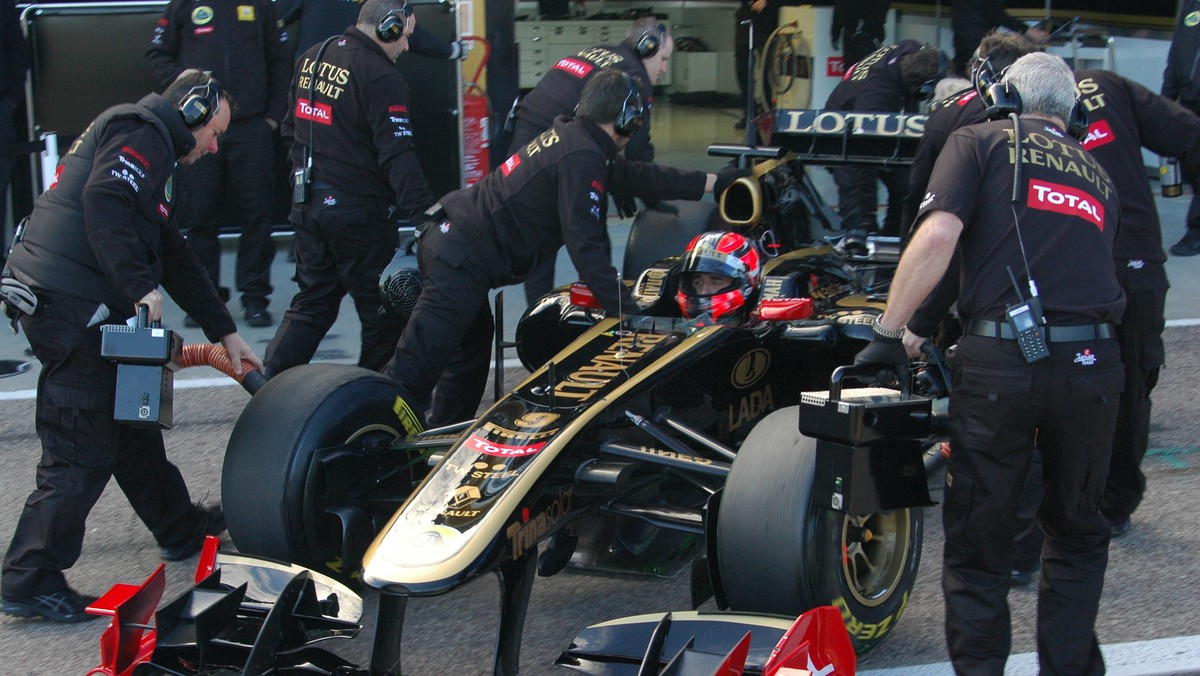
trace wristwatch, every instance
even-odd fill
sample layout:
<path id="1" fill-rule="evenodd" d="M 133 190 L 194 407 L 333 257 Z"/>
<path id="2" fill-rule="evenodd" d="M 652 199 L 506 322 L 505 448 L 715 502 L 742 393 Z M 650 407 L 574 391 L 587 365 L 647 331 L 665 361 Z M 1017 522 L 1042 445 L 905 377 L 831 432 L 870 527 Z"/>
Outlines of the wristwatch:
<path id="1" fill-rule="evenodd" d="M 898 329 L 889 329 L 881 324 L 879 316 L 876 316 L 871 325 L 874 332 L 882 337 L 890 339 L 902 339 L 905 330 L 904 326 Z"/>

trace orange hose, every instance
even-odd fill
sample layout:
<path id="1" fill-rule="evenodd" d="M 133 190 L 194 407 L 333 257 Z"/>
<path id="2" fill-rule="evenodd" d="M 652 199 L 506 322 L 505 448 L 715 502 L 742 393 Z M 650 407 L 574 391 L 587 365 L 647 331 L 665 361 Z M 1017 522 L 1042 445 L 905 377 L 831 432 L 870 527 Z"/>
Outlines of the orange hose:
<path id="1" fill-rule="evenodd" d="M 235 373 L 230 359 L 227 352 L 222 346 L 214 344 L 188 344 L 183 347 L 179 363 L 181 368 L 186 368 L 194 366 L 207 365 L 231 377 L 253 394 L 265 381 L 264 376 L 247 360 L 242 360 L 243 371 L 239 374 Z"/>

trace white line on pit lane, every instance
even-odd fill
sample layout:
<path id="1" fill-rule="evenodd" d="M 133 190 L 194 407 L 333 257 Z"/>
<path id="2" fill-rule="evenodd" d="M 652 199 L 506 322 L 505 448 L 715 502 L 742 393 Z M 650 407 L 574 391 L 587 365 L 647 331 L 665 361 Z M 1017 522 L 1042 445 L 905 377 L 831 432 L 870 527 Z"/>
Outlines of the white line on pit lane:
<path id="1" fill-rule="evenodd" d="M 1200 636 L 1184 636 L 1180 637 L 1106 645 L 1101 645 L 1108 676 L 1158 676 L 1200 674 Z M 955 673 L 949 661 L 943 663 L 863 671 L 858 672 L 860 676 L 951 676 Z M 1039 672 L 1036 652 L 1010 656 L 1006 664 L 1005 676 L 1018 676 L 1035 675 Z"/>
<path id="2" fill-rule="evenodd" d="M 221 376 L 222 377 L 190 378 L 177 377 L 174 384 L 176 390 L 211 388 L 238 386 L 238 383 L 229 377 Z M 0 401 L 10 401 L 34 399 L 36 395 L 36 390 L 32 389 L 0 392 Z M 503 362 L 506 369 L 513 368 L 524 368 L 519 359 L 508 359 Z"/>

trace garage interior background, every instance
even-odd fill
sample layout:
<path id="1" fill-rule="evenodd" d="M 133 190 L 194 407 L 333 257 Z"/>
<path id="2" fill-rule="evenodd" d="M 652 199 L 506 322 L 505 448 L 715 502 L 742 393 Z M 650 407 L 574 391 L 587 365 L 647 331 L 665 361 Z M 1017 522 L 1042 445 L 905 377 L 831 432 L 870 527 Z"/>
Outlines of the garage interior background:
<path id="1" fill-rule="evenodd" d="M 420 23 L 446 40 L 455 35 L 485 35 L 491 43 L 491 57 L 482 80 L 491 105 L 491 132 L 496 132 L 518 91 L 529 89 L 558 58 L 583 47 L 620 41 L 631 18 L 654 13 L 670 26 L 675 36 L 693 38 L 690 45 L 703 51 L 677 51 L 659 87 L 660 103 L 666 95 L 699 94 L 699 99 L 724 100 L 738 91 L 734 71 L 735 11 L 740 3 L 723 0 L 675 0 L 645 5 L 625 0 L 594 0 L 590 3 L 464 0 L 454 1 L 413 1 Z M 111 104 L 136 100 L 154 87 L 145 66 L 144 50 L 165 2 L 85 2 L 20 6 L 32 59 L 24 119 L 16 124 L 35 140 L 47 133 L 56 133 L 57 150 L 64 151 L 92 118 Z M 1076 20 L 1058 33 L 1050 49 L 1082 68 L 1109 67 L 1157 92 L 1178 5 L 1174 0 L 1153 0 L 1132 5 L 1115 0 L 1017 1 L 1006 3 L 1011 13 L 1028 22 L 1049 17 L 1054 27 Z M 474 73 L 484 50 L 475 48 L 465 63 L 402 57 L 398 65 L 414 90 L 413 125 L 421 131 L 417 152 L 436 195 L 461 186 L 463 178 L 462 83 Z M 831 5 L 784 6 L 780 23 L 796 22 L 790 48 L 808 59 L 798 68 L 813 76 L 799 95 L 783 103 L 788 107 L 809 107 L 824 100 L 841 75 L 842 63 L 829 38 Z M 894 3 L 888 26 L 889 42 L 912 37 L 952 51 L 948 2 Z M 10 242 L 13 224 L 30 211 L 46 163 L 52 172 L 56 155 L 41 156 L 16 157 L 9 209 L 4 214 L 4 251 Z M 286 224 L 287 194 L 281 189 L 276 221 Z M 492 165 L 502 160 L 503 148 L 492 147 Z M 794 74 L 798 64 L 782 65 Z"/>

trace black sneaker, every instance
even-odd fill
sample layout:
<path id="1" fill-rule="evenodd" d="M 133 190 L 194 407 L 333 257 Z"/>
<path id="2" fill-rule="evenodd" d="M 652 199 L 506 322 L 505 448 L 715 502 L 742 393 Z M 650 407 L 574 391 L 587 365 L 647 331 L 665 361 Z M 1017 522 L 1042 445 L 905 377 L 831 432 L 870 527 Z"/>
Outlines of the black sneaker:
<path id="1" fill-rule="evenodd" d="M 87 606 L 96 601 L 98 597 L 81 595 L 69 588 L 51 594 L 37 595 L 28 598 L 20 597 L 3 597 L 2 602 L 2 612 L 8 615 L 25 618 L 40 616 L 50 621 L 60 623 L 78 623 L 96 619 L 101 616 L 86 613 Z"/>
<path id="2" fill-rule="evenodd" d="M 270 312 L 264 307 L 249 306 L 244 311 L 244 317 L 249 326 L 258 328 L 269 327 L 273 324 L 273 318 Z"/>
<path id="3" fill-rule="evenodd" d="M 179 561 L 187 559 L 199 553 L 202 548 L 206 535 L 219 535 L 226 530 L 222 509 L 220 505 L 211 505 L 203 508 L 198 524 L 192 536 L 188 540 L 178 545 L 169 547 L 163 546 L 160 551 L 161 558 L 166 561 Z"/>
<path id="4" fill-rule="evenodd" d="M 1169 248 L 1169 250 L 1172 255 L 1181 257 L 1192 256 L 1200 254 L 1200 229 L 1189 228 L 1179 242 Z"/>

